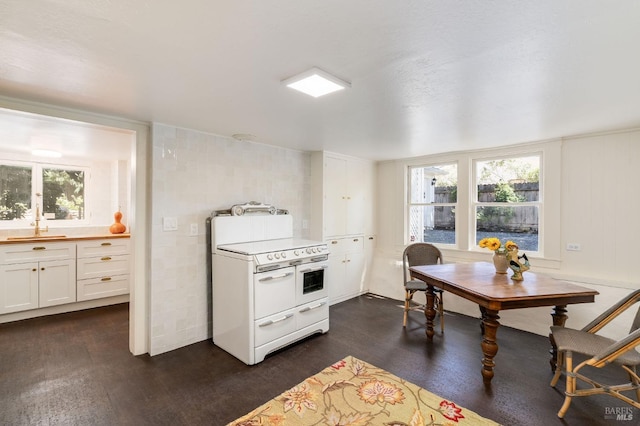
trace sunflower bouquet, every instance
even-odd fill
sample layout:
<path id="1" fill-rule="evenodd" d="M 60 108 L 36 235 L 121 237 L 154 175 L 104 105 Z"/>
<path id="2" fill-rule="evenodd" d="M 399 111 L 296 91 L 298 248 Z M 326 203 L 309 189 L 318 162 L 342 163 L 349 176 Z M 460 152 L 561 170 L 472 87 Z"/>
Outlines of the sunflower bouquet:
<path id="1" fill-rule="evenodd" d="M 486 248 L 493 251 L 497 254 L 505 254 L 512 249 L 517 249 L 518 248 L 517 244 L 510 240 L 506 241 L 503 245 L 499 239 L 494 237 L 487 237 L 489 238 L 484 238 L 479 241 L 478 245 L 482 248 Z"/>

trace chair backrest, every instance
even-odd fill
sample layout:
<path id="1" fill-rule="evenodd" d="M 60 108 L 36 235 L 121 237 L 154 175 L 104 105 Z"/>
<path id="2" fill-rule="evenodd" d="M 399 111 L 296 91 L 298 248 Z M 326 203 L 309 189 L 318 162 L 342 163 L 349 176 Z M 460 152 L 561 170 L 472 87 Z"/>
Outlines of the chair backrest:
<path id="1" fill-rule="evenodd" d="M 412 266 L 440 264 L 444 263 L 441 251 L 433 245 L 429 243 L 413 243 L 406 247 L 403 253 L 403 275 L 405 283 L 409 281 L 408 268 Z"/>

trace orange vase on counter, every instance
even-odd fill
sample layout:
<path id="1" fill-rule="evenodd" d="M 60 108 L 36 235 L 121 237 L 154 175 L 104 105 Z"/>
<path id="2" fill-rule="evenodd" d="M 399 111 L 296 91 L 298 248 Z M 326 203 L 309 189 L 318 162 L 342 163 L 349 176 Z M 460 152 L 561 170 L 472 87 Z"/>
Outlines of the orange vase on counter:
<path id="1" fill-rule="evenodd" d="M 112 234 L 119 234 L 124 233 L 126 229 L 125 225 L 121 223 L 122 215 L 123 214 L 119 211 L 114 214 L 115 223 L 111 225 L 109 229 Z"/>

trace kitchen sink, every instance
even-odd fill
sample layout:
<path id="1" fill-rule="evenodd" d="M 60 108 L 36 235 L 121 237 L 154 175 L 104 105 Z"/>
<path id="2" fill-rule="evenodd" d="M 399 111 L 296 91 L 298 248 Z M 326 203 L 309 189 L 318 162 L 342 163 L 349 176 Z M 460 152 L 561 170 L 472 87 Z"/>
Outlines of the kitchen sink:
<path id="1" fill-rule="evenodd" d="M 7 240 L 28 240 L 45 239 L 66 238 L 66 235 L 46 235 L 36 236 L 30 235 L 32 236 L 13 236 L 7 237 Z"/>

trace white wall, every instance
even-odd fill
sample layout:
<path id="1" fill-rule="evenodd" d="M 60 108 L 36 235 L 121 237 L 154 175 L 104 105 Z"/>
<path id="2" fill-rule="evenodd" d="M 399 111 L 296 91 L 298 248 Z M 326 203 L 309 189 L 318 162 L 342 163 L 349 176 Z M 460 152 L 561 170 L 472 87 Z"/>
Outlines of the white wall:
<path id="1" fill-rule="evenodd" d="M 541 240 L 544 245 L 543 256 L 531 259 L 532 270 L 568 280 L 599 291 L 595 304 L 569 305 L 567 327 L 582 327 L 609 306 L 635 288 L 640 288 L 640 269 L 634 268 L 635 244 L 640 237 L 640 221 L 636 219 L 640 206 L 640 188 L 636 185 L 638 162 L 640 158 L 640 130 L 588 136 L 578 136 L 556 141 L 517 145 L 505 148 L 384 162 L 378 165 L 379 235 L 370 292 L 400 300 L 404 298 L 402 284 L 401 255 L 406 243 L 404 224 L 406 202 L 405 191 L 406 169 L 408 165 L 451 160 L 459 161 L 459 182 L 469 181 L 471 157 L 518 152 L 529 149 L 541 149 L 544 153 L 545 234 Z M 535 308 L 500 312 L 501 324 L 543 335 L 547 335 L 551 324 L 550 308 Z M 444 249 L 445 261 L 489 261 L 491 253 L 480 251 L 463 238 L 456 250 Z M 479 318 L 478 306 L 451 294 L 446 294 L 445 309 Z M 617 323 L 604 330 L 605 334 L 616 338 L 628 331 L 628 325 L 618 328 Z M 459 209 L 469 209 L 465 194 L 459 188 Z M 582 250 L 577 252 L 564 250 L 568 242 L 581 244 Z M 468 234 L 469 223 L 458 223 L 457 228 L 463 236 Z M 620 319 L 630 322 L 629 316 Z M 421 295 L 417 300 L 423 302 Z"/>
<path id="2" fill-rule="evenodd" d="M 310 218 L 310 154 L 261 144 L 237 141 L 233 139 L 155 123 L 152 127 L 152 144 L 151 213 L 152 217 L 150 245 L 151 256 L 150 299 L 150 354 L 154 355 L 211 338 L 211 311 L 210 290 L 206 274 L 206 245 L 205 222 L 213 210 L 226 209 L 232 205 L 249 201 L 259 201 L 289 210 L 294 219 L 294 236 L 305 238 L 308 230 L 302 230 L 302 221 Z M 178 222 L 178 231 L 164 232 L 162 228 L 162 217 L 176 217 Z M 189 228 L 192 223 L 198 224 L 199 235 L 189 237 Z"/>

